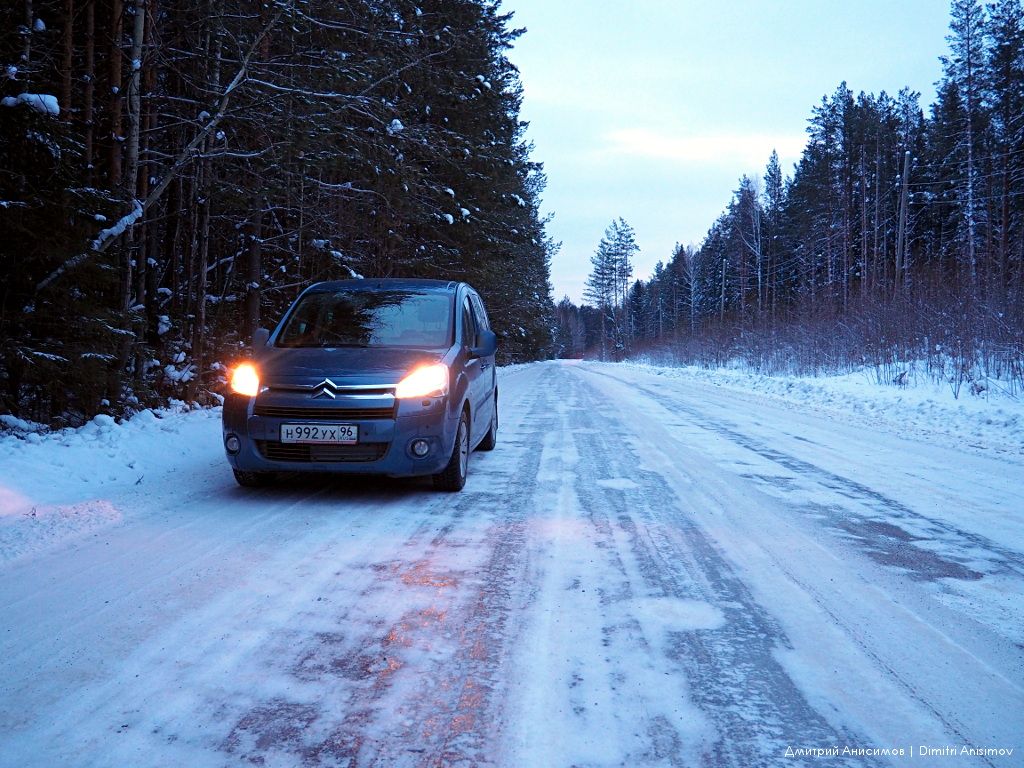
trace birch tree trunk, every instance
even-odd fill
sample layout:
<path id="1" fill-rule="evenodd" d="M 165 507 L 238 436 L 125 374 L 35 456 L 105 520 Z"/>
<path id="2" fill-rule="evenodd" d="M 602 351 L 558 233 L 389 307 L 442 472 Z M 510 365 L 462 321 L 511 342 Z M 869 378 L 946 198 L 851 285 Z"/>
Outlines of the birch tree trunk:
<path id="1" fill-rule="evenodd" d="M 201 386 L 205 364 L 206 320 L 211 223 L 210 179 L 212 162 L 207 153 L 211 134 L 207 133 L 200 147 L 200 159 L 197 164 L 197 180 L 196 191 L 199 203 L 199 226 L 195 236 L 198 241 L 195 278 L 193 285 L 195 306 L 193 325 L 191 358 L 195 376 L 188 382 L 188 399 L 194 401 Z M 208 93 L 221 93 L 221 60 L 223 49 L 223 38 L 220 32 L 220 8 L 215 0 L 209 0 L 207 8 L 212 24 L 207 30 L 204 60 L 207 68 L 206 89 Z"/>
<path id="2" fill-rule="evenodd" d="M 123 102 L 122 88 L 123 84 L 121 41 L 123 25 L 123 0 L 112 0 L 110 9 L 111 37 L 108 51 L 109 79 L 108 83 L 110 96 L 109 111 L 110 140 L 108 159 L 108 189 L 114 190 L 120 186 L 122 177 L 122 152 L 123 128 L 122 124 Z"/>
<path id="3" fill-rule="evenodd" d="M 133 201 L 138 199 L 139 154 L 142 115 L 141 88 L 142 60 L 145 28 L 146 0 L 135 0 L 130 61 L 130 73 L 127 88 L 128 116 L 128 132 L 125 144 L 125 158 L 124 191 L 126 196 Z M 144 302 L 144 294 L 138 290 L 137 279 L 139 284 L 144 284 L 146 263 L 143 253 L 144 243 L 140 245 L 136 237 L 136 247 L 125 248 L 124 272 L 125 307 L 134 306 Z M 133 228 L 130 238 L 138 231 Z"/>
<path id="4" fill-rule="evenodd" d="M 84 21 L 85 33 L 83 104 L 85 183 L 89 186 L 94 185 L 94 138 L 95 124 L 94 97 L 96 73 L 95 68 L 95 0 L 86 0 L 84 11 L 85 17 Z"/>
<path id="5" fill-rule="evenodd" d="M 142 63 L 146 18 L 146 0 L 134 0 L 134 18 L 130 64 L 130 73 L 127 87 L 128 115 L 128 133 L 126 139 L 125 162 L 125 191 L 131 199 L 138 199 L 139 156 L 142 115 L 141 85 L 142 79 Z"/>
<path id="6" fill-rule="evenodd" d="M 263 210 L 261 205 L 254 213 L 250 219 L 248 229 L 248 243 L 245 274 L 246 281 L 244 325 L 243 334 L 246 341 L 251 341 L 252 335 L 259 326 L 260 322 L 262 271 L 262 230 Z"/>

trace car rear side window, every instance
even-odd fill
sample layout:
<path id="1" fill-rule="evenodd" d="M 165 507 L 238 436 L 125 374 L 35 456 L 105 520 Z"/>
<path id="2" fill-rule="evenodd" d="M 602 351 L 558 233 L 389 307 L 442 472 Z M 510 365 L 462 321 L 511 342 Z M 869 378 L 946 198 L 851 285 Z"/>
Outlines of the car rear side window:
<path id="1" fill-rule="evenodd" d="M 470 298 L 472 300 L 474 312 L 476 318 L 478 331 L 482 331 L 491 330 L 488 318 L 481 298 L 476 294 L 471 294 Z"/>
<path id="2" fill-rule="evenodd" d="M 471 347 L 476 345 L 476 336 L 477 332 L 472 310 L 468 297 L 463 303 L 462 312 L 462 331 L 461 342 L 463 346 Z"/>

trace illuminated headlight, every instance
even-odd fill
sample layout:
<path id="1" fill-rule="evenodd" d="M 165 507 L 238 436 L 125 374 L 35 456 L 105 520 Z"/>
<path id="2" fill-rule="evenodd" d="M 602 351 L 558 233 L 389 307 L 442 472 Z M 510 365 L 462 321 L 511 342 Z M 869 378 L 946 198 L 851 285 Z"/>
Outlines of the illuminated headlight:
<path id="1" fill-rule="evenodd" d="M 449 386 L 447 367 L 441 364 L 435 364 L 416 370 L 404 378 L 397 386 L 396 395 L 398 399 L 447 395 Z"/>
<path id="2" fill-rule="evenodd" d="M 254 366 L 249 363 L 244 363 L 236 368 L 232 375 L 230 384 L 232 390 L 236 393 L 246 396 L 256 396 L 259 391 L 259 376 Z"/>

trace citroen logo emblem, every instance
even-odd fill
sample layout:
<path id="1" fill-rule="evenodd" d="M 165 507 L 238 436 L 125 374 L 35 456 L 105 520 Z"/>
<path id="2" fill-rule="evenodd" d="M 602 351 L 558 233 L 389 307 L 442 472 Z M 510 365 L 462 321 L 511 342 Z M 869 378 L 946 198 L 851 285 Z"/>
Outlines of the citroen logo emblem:
<path id="1" fill-rule="evenodd" d="M 326 397 L 332 399 L 336 399 L 338 388 L 330 379 L 325 379 L 324 381 L 314 387 L 310 397 L 315 398 Z"/>

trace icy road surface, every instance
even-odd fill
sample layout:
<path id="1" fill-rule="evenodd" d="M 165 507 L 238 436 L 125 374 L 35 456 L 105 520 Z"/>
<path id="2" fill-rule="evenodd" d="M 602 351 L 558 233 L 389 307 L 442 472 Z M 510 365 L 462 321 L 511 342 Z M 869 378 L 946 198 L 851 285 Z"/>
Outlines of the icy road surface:
<path id="1" fill-rule="evenodd" d="M 236 488 L 221 452 L 217 414 L 188 414 L 97 435 L 94 464 L 80 445 L 32 444 L 5 456 L 0 501 L 20 525 L 45 532 L 35 545 L 14 537 L 0 572 L 0 766 L 118 767 L 324 766 L 552 768 L 622 766 L 1023 766 L 1024 755 L 1024 473 L 1021 458 L 789 406 L 774 399 L 615 366 L 551 363 L 508 370 L 500 380 L 502 421 L 497 451 L 472 455 L 470 481 L 462 494 L 439 494 L 420 481 L 291 480 L 265 491 Z M 33 450 L 53 457 L 49 471 L 31 475 Z"/>

